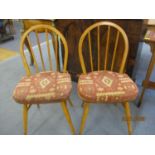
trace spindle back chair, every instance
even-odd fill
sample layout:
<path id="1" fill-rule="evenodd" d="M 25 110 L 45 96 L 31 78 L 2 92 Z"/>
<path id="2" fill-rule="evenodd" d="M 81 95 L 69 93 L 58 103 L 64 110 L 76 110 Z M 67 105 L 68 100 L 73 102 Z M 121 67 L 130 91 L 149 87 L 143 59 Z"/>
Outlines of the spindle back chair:
<path id="1" fill-rule="evenodd" d="M 27 20 L 22 20 L 23 26 L 23 28 L 22 33 L 26 32 L 29 28 L 35 25 L 45 25 L 54 26 L 54 24 L 52 20 L 31 20 L 33 19 L 29 20 L 31 19 L 25 19 Z M 30 58 L 30 65 L 33 65 L 34 63 L 34 62 L 30 49 L 29 45 L 27 40 L 25 40 L 25 44 L 28 50 L 29 50 Z M 44 29 L 37 29 L 37 32 L 40 33 L 44 32 Z M 54 45 L 54 39 L 52 39 L 53 43 Z M 53 33 L 50 34 L 53 35 Z M 54 37 L 55 36 L 51 37 L 54 38 Z"/>
<path id="2" fill-rule="evenodd" d="M 94 71 L 107 70 L 114 71 L 115 64 L 116 60 L 116 56 L 121 53 L 117 53 L 118 46 L 119 45 L 125 48 L 121 48 L 122 59 L 120 63 L 120 67 L 119 67 L 117 72 L 120 73 L 124 73 L 125 69 L 126 61 L 128 54 L 129 45 L 127 36 L 124 30 L 118 25 L 114 23 L 105 21 L 106 22 L 99 22 L 92 25 L 85 30 L 81 36 L 79 42 L 78 50 L 79 52 L 79 58 L 83 74 L 88 74 L 87 70 L 88 64 L 88 60 L 84 57 L 86 48 L 84 48 L 84 41 L 88 40 L 87 41 L 87 45 L 88 49 L 87 49 L 89 62 L 90 68 L 89 73 L 90 71 Z M 81 122 L 80 133 L 81 135 L 83 131 L 85 124 L 89 109 L 90 102 L 85 102 L 82 97 L 81 97 L 83 101 L 83 114 Z M 128 133 L 131 134 L 132 132 L 131 121 L 131 117 L 129 103 L 125 102 L 126 103 L 122 103 L 123 107 L 124 107 L 127 120 L 128 129 Z M 106 30 L 102 35 L 105 35 L 106 40 L 105 43 L 105 50 L 103 51 L 104 50 L 101 51 L 101 46 L 103 43 L 101 39 L 101 30 L 102 28 L 106 28 Z M 95 40 L 96 38 L 97 43 L 95 51 L 92 50 L 92 41 L 93 43 L 96 41 L 93 41 L 91 36 L 92 32 L 95 31 L 96 29 L 96 36 L 97 37 L 93 38 Z M 111 44 L 112 43 L 114 44 L 111 62 L 109 62 L 109 51 Z M 95 70 L 94 59 L 93 54 L 95 53 L 96 54 L 97 52 L 97 67 Z M 104 56 L 103 61 L 101 61 L 101 54 L 103 57 L 103 53 L 102 55 L 101 52 L 104 52 Z M 110 33 L 113 28 L 115 31 L 116 35 Z M 120 38 L 122 39 L 121 44 L 118 44 Z M 113 41 L 109 41 L 111 36 L 112 36 Z M 103 62 L 103 66 L 101 69 L 102 64 Z M 84 62 L 87 61 L 87 62 L 87 63 Z"/>
<path id="3" fill-rule="evenodd" d="M 68 55 L 68 48 L 67 43 L 63 35 L 55 28 L 51 26 L 47 25 L 36 25 L 32 27 L 23 34 L 21 41 L 20 51 L 24 65 L 24 67 L 26 71 L 27 75 L 31 75 L 32 73 L 24 52 L 24 45 L 26 40 L 30 48 L 30 53 L 31 51 L 34 62 L 34 65 L 36 73 L 40 72 L 39 71 L 39 69 L 37 61 L 35 57 L 34 52 L 31 41 L 29 36 L 32 32 L 34 33 L 36 38 L 37 46 L 39 50 L 40 57 L 42 66 L 42 71 L 46 71 L 45 64 L 43 57 L 43 52 L 47 52 L 46 51 L 42 51 L 41 47 L 40 43 L 41 44 L 38 33 L 39 33 L 40 29 L 42 30 L 42 34 L 45 33 L 45 37 L 46 39 L 45 43 L 47 46 L 48 59 L 51 72 L 52 70 L 52 61 L 51 48 L 49 40 L 49 36 L 51 36 L 52 40 L 52 43 L 54 43 L 54 50 L 56 62 L 57 71 L 60 66 L 59 65 L 58 54 L 59 56 L 59 41 L 60 41 L 64 48 L 64 55 L 63 70 L 61 71 L 66 72 L 67 67 Z M 44 29 L 44 33 L 43 31 Z M 52 34 L 54 35 L 51 35 Z"/>
<path id="4" fill-rule="evenodd" d="M 45 25 L 37 25 L 33 26 L 26 31 L 22 36 L 20 44 L 20 52 L 22 59 L 22 60 L 26 73 L 27 76 L 31 76 L 32 74 L 36 75 L 34 74 L 41 72 L 47 72 L 46 63 L 49 63 L 49 70 L 47 71 L 53 71 L 53 68 L 52 59 L 55 59 L 56 61 L 56 71 L 60 71 L 59 70 L 63 73 L 67 72 L 68 51 L 68 48 L 66 40 L 62 34 L 55 28 L 51 26 L 47 25 L 43 24 Z M 28 111 L 30 108 L 32 104 L 23 103 L 23 108 L 24 134 L 27 134 L 28 122 Z M 66 100 L 62 100 L 64 101 L 60 101 L 63 110 L 67 120 L 70 126 L 71 130 L 74 135 L 75 131 L 69 112 L 67 108 L 67 104 Z M 64 56 L 63 66 L 61 70 L 60 69 L 59 63 L 58 60 L 59 46 L 60 42 L 64 49 L 63 57 Z M 28 44 L 29 49 L 32 55 L 34 62 L 34 66 L 31 66 L 30 68 L 28 61 L 25 50 L 25 41 L 27 45 Z M 39 37 L 39 33 L 41 29 L 42 34 L 45 34 L 45 42 L 44 42 L 47 46 L 47 51 L 41 49 L 41 42 Z M 38 51 L 37 51 L 39 54 L 41 64 L 41 68 L 39 65 L 37 61 L 36 55 L 34 49 L 32 45 L 32 40 L 33 42 L 35 37 L 37 45 L 34 47 L 38 47 Z M 52 58 L 51 49 L 49 38 L 49 34 L 50 35 L 55 38 L 52 38 L 52 42 L 54 43 L 54 58 Z M 44 60 L 44 56 L 43 56 L 46 51 L 48 60 L 46 61 Z M 34 35 L 33 40 L 30 39 L 30 35 L 33 33 Z M 72 104 L 71 100 L 68 98 L 67 100 Z M 32 67 L 34 69 L 34 73 L 32 69 Z"/>
<path id="5" fill-rule="evenodd" d="M 83 33 L 80 38 L 79 45 L 79 56 L 82 69 L 83 73 L 86 73 L 86 67 L 83 55 L 83 43 L 86 38 L 88 39 L 89 53 L 89 57 L 90 61 L 91 71 L 95 70 L 94 69 L 92 52 L 92 44 L 91 31 L 95 29 L 97 30 L 97 60 L 98 64 L 97 65 L 97 69 L 100 70 L 101 68 L 101 49 L 100 51 L 101 44 L 101 40 L 100 31 L 102 27 L 107 27 L 106 45 L 105 49 L 104 62 L 104 70 L 106 70 L 109 62 L 108 63 L 108 58 L 110 43 L 110 33 L 111 28 L 113 28 L 117 31 L 114 45 L 112 61 L 110 70 L 113 71 L 115 62 L 116 61 L 116 57 L 119 39 L 121 36 L 123 39 L 124 45 L 125 45 L 122 53 L 123 53 L 121 64 L 118 72 L 121 73 L 125 72 L 124 71 L 126 61 L 128 54 L 129 45 L 127 36 L 123 29 L 121 27 L 114 23 L 110 22 L 99 22 L 97 23 L 96 23 L 87 28 Z"/>

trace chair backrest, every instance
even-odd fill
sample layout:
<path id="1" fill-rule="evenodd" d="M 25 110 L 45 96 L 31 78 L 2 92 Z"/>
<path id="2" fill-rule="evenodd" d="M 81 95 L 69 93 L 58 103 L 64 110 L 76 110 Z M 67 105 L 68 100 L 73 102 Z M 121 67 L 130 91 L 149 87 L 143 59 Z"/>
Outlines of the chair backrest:
<path id="1" fill-rule="evenodd" d="M 129 45 L 127 36 L 125 32 L 121 27 L 114 23 L 105 21 L 106 22 L 99 22 L 92 25 L 85 30 L 81 36 L 80 40 L 79 41 L 79 47 L 78 45 L 79 55 L 80 61 L 83 73 L 87 72 L 88 63 L 91 71 L 94 71 L 94 64 L 97 60 L 96 68 L 96 70 L 109 70 L 113 71 L 116 63 L 119 65 L 119 70 L 116 72 L 122 73 L 125 71 L 124 70 L 128 53 Z M 117 58 L 118 54 L 122 54 L 122 58 L 119 61 L 121 62 L 116 61 L 116 56 Z M 86 42 L 88 47 L 84 47 L 84 42 Z M 94 38 L 95 37 L 93 41 L 92 39 L 92 34 Z M 103 46 L 105 43 L 105 45 L 102 49 L 101 45 Z M 92 46 L 93 43 L 97 45 Z M 88 53 L 86 56 L 86 51 L 88 51 Z M 98 59 L 95 61 L 95 57 Z M 101 52 L 102 50 L 103 54 Z M 116 52 L 120 51 L 119 52 L 119 53 Z M 110 52 L 111 56 L 109 54 Z M 88 61 L 89 58 L 89 63 Z"/>
<path id="2" fill-rule="evenodd" d="M 58 70 L 59 62 L 60 64 L 58 57 L 59 57 L 59 53 L 62 47 L 63 49 L 63 59 L 64 61 L 62 63 L 63 67 L 62 68 L 62 72 L 66 72 L 67 67 L 68 55 L 68 48 L 66 40 L 62 34 L 54 27 L 47 25 L 35 25 L 28 29 L 22 36 L 20 44 L 20 51 L 21 55 L 25 70 L 27 75 L 31 75 L 32 73 L 32 66 L 31 68 L 28 62 L 28 59 L 26 55 L 26 49 L 24 48 L 27 48 L 29 52 L 31 52 L 32 57 L 34 61 L 34 65 L 33 68 L 35 68 L 35 73 L 37 73 L 41 71 L 47 71 L 46 64 L 49 63 L 49 70 L 53 70 L 53 60 L 57 61 L 55 62 L 57 70 Z M 54 56 L 54 58 L 53 59 L 51 51 L 53 48 L 54 52 L 53 50 Z M 45 60 L 44 54 L 46 53 L 47 55 L 47 59 Z M 37 46 L 38 51 L 34 51 L 34 47 L 35 49 Z M 47 48 L 42 49 L 42 45 L 43 45 Z M 42 31 L 41 35 L 40 32 L 40 28 Z M 33 38 L 31 39 L 30 40 L 30 35 Z M 32 43 L 34 43 L 34 46 L 32 46 Z M 42 38 L 39 36 L 42 35 Z M 37 63 L 40 61 L 40 64 Z M 41 40 L 43 41 L 45 42 L 41 42 Z M 27 44 L 27 45 L 24 44 L 28 43 Z M 38 65 L 42 64 L 41 65 L 41 66 Z M 51 41 L 50 39 L 51 36 Z"/>

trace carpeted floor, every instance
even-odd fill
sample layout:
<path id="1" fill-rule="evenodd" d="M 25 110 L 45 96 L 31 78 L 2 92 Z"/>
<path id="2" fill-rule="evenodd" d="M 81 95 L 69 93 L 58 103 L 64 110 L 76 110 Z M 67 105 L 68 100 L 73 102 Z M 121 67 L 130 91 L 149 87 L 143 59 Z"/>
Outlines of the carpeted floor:
<path id="1" fill-rule="evenodd" d="M 17 56 L 2 62 L 0 62 L 0 74 L 1 72 L 0 81 L 0 135 L 9 134 L 14 135 L 19 134 L 23 134 L 22 119 L 22 105 L 16 103 L 12 98 L 12 93 L 15 86 L 20 79 L 25 73 L 20 56 Z M 90 107 L 90 111 L 88 117 L 85 129 L 84 134 L 103 134 L 107 135 L 116 134 L 127 134 L 127 127 L 126 122 L 122 121 L 124 111 L 121 105 L 106 104 L 94 105 L 92 104 Z M 63 134 L 71 134 L 70 130 L 63 113 L 59 103 L 53 104 L 41 105 L 40 109 L 36 108 L 38 107 L 33 105 L 29 112 L 29 129 L 28 133 L 36 135 L 47 134 L 52 134 L 56 135 Z M 142 105 L 139 109 L 135 105 L 137 101 L 131 103 L 131 111 L 133 117 L 144 117 L 144 121 L 139 121 L 133 120 L 133 134 L 155 134 L 155 91 L 151 90 L 147 90 L 145 94 L 144 99 Z M 135 72 L 136 82 L 141 91 L 141 83 L 145 76 L 147 68 L 151 54 L 149 51 L 149 46 L 143 43 L 143 48 L 141 54 L 141 56 L 137 62 L 136 70 Z M 81 101 L 78 96 L 76 90 L 76 83 L 73 82 L 73 90 L 71 96 L 72 101 L 74 102 L 74 107 L 72 107 L 68 104 L 69 109 L 77 135 L 79 131 L 80 122 L 82 114 Z M 42 43 L 42 48 L 45 50 L 46 47 Z M 155 75 L 154 72 L 151 78 L 154 79 Z M 35 49 L 35 53 L 37 53 L 37 49 Z"/>
<path id="2" fill-rule="evenodd" d="M 14 51 L 8 50 L 9 49 L 0 48 L 0 62 L 10 58 L 18 55 L 18 53 Z"/>

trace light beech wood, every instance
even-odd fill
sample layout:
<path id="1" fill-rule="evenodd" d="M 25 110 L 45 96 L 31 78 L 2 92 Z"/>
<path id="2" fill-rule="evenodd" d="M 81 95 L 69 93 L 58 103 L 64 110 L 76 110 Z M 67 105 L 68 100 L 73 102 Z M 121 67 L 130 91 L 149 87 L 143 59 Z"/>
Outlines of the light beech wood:
<path id="1" fill-rule="evenodd" d="M 49 39 L 49 35 L 51 35 L 53 39 L 52 38 L 55 48 L 54 46 L 56 62 L 58 63 L 59 61 L 58 60 L 58 37 L 60 38 L 62 45 L 64 49 L 64 58 L 63 67 L 61 72 L 65 72 L 67 71 L 68 53 L 68 46 L 66 40 L 62 34 L 55 28 L 51 26 L 47 25 L 35 25 L 28 29 L 22 36 L 20 44 L 20 52 L 25 70 L 26 71 L 26 75 L 29 76 L 33 74 L 29 67 L 28 62 L 26 58 L 24 50 L 24 45 L 26 41 L 28 46 L 26 46 L 30 51 L 31 54 L 34 62 L 34 66 L 37 74 L 39 71 L 38 65 L 36 60 L 31 42 L 29 36 L 31 33 L 35 32 L 35 37 L 37 41 L 37 45 L 38 47 L 43 71 L 46 71 L 45 64 L 43 57 L 43 53 L 41 53 L 46 51 L 42 51 L 41 48 L 39 36 L 38 34 L 40 31 L 45 34 L 47 49 L 48 58 L 50 66 L 50 70 L 52 70 L 52 59 L 50 46 Z M 30 105 L 24 104 L 23 102 L 23 120 L 24 134 L 27 134 L 28 126 L 28 111 L 30 108 L 32 104 Z M 72 133 L 75 133 L 75 130 L 71 120 L 69 112 L 66 106 L 66 101 L 60 101 L 66 118 L 68 122 L 71 129 Z M 71 105 L 72 103 L 69 97 L 69 101 Z M 39 104 L 37 104 L 37 105 L 39 109 Z M 57 68 L 58 66 L 58 64 L 57 63 Z"/>
<path id="2" fill-rule="evenodd" d="M 47 47 L 48 51 L 48 55 L 50 67 L 50 70 L 52 70 L 52 60 L 50 47 L 49 42 L 48 34 L 47 29 L 45 29 L 46 39 Z"/>
<path id="3" fill-rule="evenodd" d="M 118 47 L 119 34 L 120 34 L 118 30 L 117 33 L 117 34 L 114 48 L 112 60 L 111 69 L 113 71 L 115 61 L 116 57 L 117 45 Z"/>
<path id="4" fill-rule="evenodd" d="M 39 49 L 40 57 L 42 64 L 43 71 L 45 71 L 45 66 L 43 57 L 41 48 L 40 44 L 39 35 L 38 37 L 38 32 L 35 31 L 35 33 L 37 40 L 37 44 Z"/>
<path id="5" fill-rule="evenodd" d="M 93 70 L 93 65 L 92 52 L 91 40 L 91 36 L 90 31 L 88 34 L 88 39 L 89 49 L 90 63 L 92 72 Z"/>
<path id="6" fill-rule="evenodd" d="M 128 134 L 131 135 L 132 133 L 132 127 L 131 120 L 132 120 L 131 116 L 130 107 L 128 102 L 125 102 L 124 105 L 125 115 L 127 123 L 128 129 Z"/>
<path id="7" fill-rule="evenodd" d="M 23 21 L 22 19 L 23 27 L 22 33 L 26 32 L 30 27 L 37 25 L 43 24 L 51 26 L 54 26 L 54 24 L 53 20 L 41 20 L 37 19 L 39 20 L 33 19 L 24 19 Z M 25 39 L 25 44 L 28 49 L 30 53 L 30 58 L 31 62 L 30 60 L 30 65 L 33 65 L 34 63 L 34 61 L 31 53 L 30 48 L 26 40 Z M 44 29 L 41 28 L 36 31 L 39 33 L 45 32 L 44 31 Z M 51 35 L 53 35 L 52 33 Z"/>
<path id="8" fill-rule="evenodd" d="M 116 24 L 111 22 L 99 22 L 92 25 L 85 30 L 81 36 L 79 42 L 78 50 L 79 52 L 79 57 L 82 70 L 84 74 L 88 72 L 86 70 L 85 61 L 83 55 L 83 43 L 85 39 L 87 36 L 88 34 L 89 47 L 90 57 L 91 67 L 91 71 L 93 71 L 93 67 L 91 43 L 91 39 L 90 34 L 92 30 L 97 29 L 97 45 L 98 63 L 97 62 L 98 66 L 97 65 L 98 70 L 101 70 L 101 63 L 100 58 L 101 60 L 100 45 L 100 34 L 101 28 L 106 27 L 107 29 L 106 41 L 104 57 L 104 70 L 107 70 L 108 63 L 108 54 L 110 46 L 110 38 L 111 28 L 113 28 L 117 31 L 114 45 L 114 49 L 113 53 L 112 62 L 110 69 L 113 70 L 115 64 L 117 52 L 117 48 L 120 35 L 123 39 L 124 43 L 124 49 L 122 59 L 122 63 L 121 61 L 120 67 L 118 72 L 120 73 L 124 73 L 124 70 L 128 53 L 129 46 L 128 39 L 126 34 L 122 28 Z M 88 114 L 89 104 L 88 103 L 84 103 L 84 101 L 82 101 L 83 109 L 83 115 L 81 120 L 80 133 L 81 135 L 83 132 L 86 120 Z M 129 119 L 130 115 L 130 109 L 129 104 L 130 103 L 126 102 L 124 107 L 125 109 L 125 113 L 128 120 L 127 121 L 128 128 L 128 132 L 130 135 L 132 131 L 131 126 L 131 120 Z"/>
<path id="9" fill-rule="evenodd" d="M 54 47 L 55 51 L 56 63 L 57 70 L 61 69 L 60 68 L 59 63 L 59 57 L 58 56 L 59 52 L 58 43 L 58 38 L 56 34 L 55 38 Z"/>
<path id="10" fill-rule="evenodd" d="M 33 52 L 32 46 L 30 40 L 28 36 L 31 32 L 37 31 L 37 29 L 42 29 L 42 34 L 44 28 L 44 32 L 46 36 L 46 40 L 48 49 L 48 53 L 50 51 L 48 38 L 47 34 L 47 30 L 49 34 L 53 33 L 58 36 L 59 36 L 59 37 L 64 48 L 64 56 L 63 69 L 62 71 L 66 72 L 68 59 L 68 48 L 67 43 L 63 35 L 55 28 L 51 26 L 47 25 L 36 25 L 32 27 L 26 31 L 23 35 L 21 39 L 20 47 L 20 51 L 22 58 L 25 70 L 26 70 L 27 75 L 31 75 L 32 74 L 29 66 L 27 62 L 26 57 L 24 51 L 24 46 L 25 40 L 29 40 L 28 41 L 30 48 L 32 54 L 34 58 L 34 62 L 36 70 L 37 72 L 38 70 L 38 66 L 34 55 Z M 51 64 L 51 59 L 50 62 Z M 56 57 L 58 57 L 57 55 Z M 57 44 L 58 46 L 58 43 Z M 58 54 L 58 51 L 57 52 Z"/>
<path id="11" fill-rule="evenodd" d="M 82 134 L 83 133 L 86 121 L 89 111 L 89 104 L 84 102 L 83 103 L 83 115 L 82 116 L 80 130 L 80 134 Z"/>
<path id="12" fill-rule="evenodd" d="M 104 68 L 105 69 L 106 69 L 108 64 L 108 53 L 109 45 L 110 29 L 112 28 L 117 29 L 115 30 L 119 31 L 119 36 L 121 35 L 124 41 L 124 46 L 125 44 L 124 49 L 122 59 L 120 66 L 119 73 L 123 73 L 124 71 L 125 66 L 127 57 L 128 55 L 129 46 L 128 39 L 126 34 L 122 28 L 116 24 L 111 22 L 99 22 L 97 23 L 96 23 L 87 28 L 83 33 L 80 38 L 78 47 L 80 62 L 83 73 L 87 73 L 86 68 L 83 56 L 83 51 L 82 49 L 83 43 L 87 35 L 88 35 L 88 39 L 89 38 L 90 32 L 94 29 L 102 26 L 103 27 L 108 27 L 107 38 L 106 47 L 105 56 L 104 61 L 105 59 Z M 89 50 L 91 46 L 89 44 Z M 90 62 L 91 60 L 91 56 L 90 57 Z M 93 68 L 92 66 L 91 69 Z M 89 54 L 91 55 L 93 54 Z M 100 29 L 101 31 L 101 28 Z M 117 42 L 117 39 L 116 40 Z"/>
<path id="13" fill-rule="evenodd" d="M 27 104 L 24 104 L 23 107 L 23 122 L 24 134 L 27 135 L 28 125 L 28 109 Z"/>
<path id="14" fill-rule="evenodd" d="M 72 122 L 69 112 L 67 108 L 66 101 L 65 101 L 61 103 L 62 108 L 64 112 L 66 118 L 69 124 L 72 134 L 75 134 L 75 130 L 73 125 Z"/>

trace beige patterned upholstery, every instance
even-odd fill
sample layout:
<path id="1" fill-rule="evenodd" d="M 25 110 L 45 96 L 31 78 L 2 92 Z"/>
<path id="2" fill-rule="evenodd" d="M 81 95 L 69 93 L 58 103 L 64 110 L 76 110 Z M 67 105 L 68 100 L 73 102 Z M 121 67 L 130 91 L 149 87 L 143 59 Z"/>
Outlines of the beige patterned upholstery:
<path id="1" fill-rule="evenodd" d="M 94 71 L 96 72 L 91 72 L 87 74 L 84 74 L 80 75 L 78 83 L 78 93 L 81 98 L 86 102 L 101 102 L 114 103 L 127 101 L 131 101 L 135 99 L 138 93 L 138 89 L 135 83 L 131 80 L 127 74 L 122 74 L 114 72 L 108 71 Z"/>
<path id="2" fill-rule="evenodd" d="M 52 72 L 42 72 L 28 77 L 26 76 L 22 78 L 22 79 L 17 85 L 15 89 L 13 94 L 13 98 L 18 102 L 24 104 L 47 103 L 51 103 L 52 102 L 66 100 L 69 96 L 70 95 L 72 86 L 71 82 L 71 78 L 69 74 L 68 73 Z"/>

